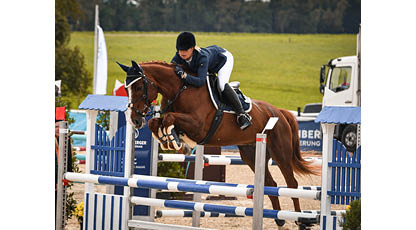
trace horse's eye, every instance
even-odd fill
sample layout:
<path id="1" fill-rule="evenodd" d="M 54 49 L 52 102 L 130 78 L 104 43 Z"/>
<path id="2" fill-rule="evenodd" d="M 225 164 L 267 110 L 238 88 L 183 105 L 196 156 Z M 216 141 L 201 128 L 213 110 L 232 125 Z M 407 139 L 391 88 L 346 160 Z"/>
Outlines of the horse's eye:
<path id="1" fill-rule="evenodd" d="M 136 89 L 137 91 L 141 91 L 142 89 L 142 87 L 141 86 L 137 86 Z"/>

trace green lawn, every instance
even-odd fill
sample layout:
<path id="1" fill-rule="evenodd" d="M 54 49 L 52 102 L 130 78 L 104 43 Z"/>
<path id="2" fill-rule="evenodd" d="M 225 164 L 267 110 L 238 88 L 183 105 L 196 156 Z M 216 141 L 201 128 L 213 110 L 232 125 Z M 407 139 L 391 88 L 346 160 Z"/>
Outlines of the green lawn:
<path id="1" fill-rule="evenodd" d="M 241 88 L 244 93 L 251 98 L 265 100 L 278 107 L 294 110 L 298 107 L 302 107 L 308 103 L 321 102 L 322 96 L 319 92 L 319 78 L 320 66 L 327 63 L 330 58 L 355 55 L 356 36 L 351 34 L 343 35 L 330 35 L 326 34 L 316 35 L 275 34 L 211 33 L 195 33 L 198 45 L 203 47 L 215 44 L 225 48 L 234 55 L 234 67 L 230 82 L 236 80 L 241 82 Z M 175 52 L 175 45 L 177 32 L 154 32 L 150 33 L 138 32 L 105 32 L 108 57 L 108 79 L 107 94 L 111 95 L 116 79 L 124 83 L 125 74 L 118 66 L 115 61 L 130 65 L 130 59 L 138 62 L 156 60 L 170 61 Z M 93 75 L 93 62 L 94 36 L 93 32 L 73 32 L 71 36 L 70 46 L 78 46 L 84 55 L 88 71 Z"/>

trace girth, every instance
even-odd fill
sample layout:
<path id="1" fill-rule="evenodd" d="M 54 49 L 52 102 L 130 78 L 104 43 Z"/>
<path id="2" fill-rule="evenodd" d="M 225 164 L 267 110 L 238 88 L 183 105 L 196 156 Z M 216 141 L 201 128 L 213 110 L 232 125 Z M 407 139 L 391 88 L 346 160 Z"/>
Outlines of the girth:
<path id="1" fill-rule="evenodd" d="M 216 131 L 220 124 L 222 120 L 224 112 L 225 104 L 224 105 L 221 101 L 218 105 L 218 109 L 217 109 L 208 132 L 204 139 L 200 142 L 197 144 L 202 145 L 203 145 L 207 143 Z M 218 85 L 218 79 L 216 75 L 214 74 L 209 74 L 207 77 L 210 79 L 209 84 L 214 85 Z M 218 94 L 219 94 L 221 98 L 221 91 L 219 90 Z M 219 89 L 219 85 L 218 87 L 214 87 L 218 89 Z"/>

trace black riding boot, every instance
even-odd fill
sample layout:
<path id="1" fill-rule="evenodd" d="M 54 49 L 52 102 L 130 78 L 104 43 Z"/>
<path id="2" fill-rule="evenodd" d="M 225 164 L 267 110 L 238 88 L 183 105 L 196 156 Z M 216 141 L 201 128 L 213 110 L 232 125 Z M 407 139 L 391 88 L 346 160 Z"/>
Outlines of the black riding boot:
<path id="1" fill-rule="evenodd" d="M 238 97 L 236 93 L 228 83 L 226 83 L 224 89 L 222 93 L 231 107 L 236 111 L 237 115 L 237 121 L 240 127 L 240 129 L 244 130 L 245 129 L 251 125 L 251 117 L 247 114 L 246 114 Z"/>

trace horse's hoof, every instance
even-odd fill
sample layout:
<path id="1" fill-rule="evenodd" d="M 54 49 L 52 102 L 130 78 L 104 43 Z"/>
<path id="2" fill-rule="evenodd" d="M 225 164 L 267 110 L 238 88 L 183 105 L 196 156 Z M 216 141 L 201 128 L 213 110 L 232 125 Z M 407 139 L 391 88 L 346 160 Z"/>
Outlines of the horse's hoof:
<path id="1" fill-rule="evenodd" d="M 281 227 L 282 226 L 285 224 L 285 220 L 275 219 L 274 219 L 277 225 Z"/>

